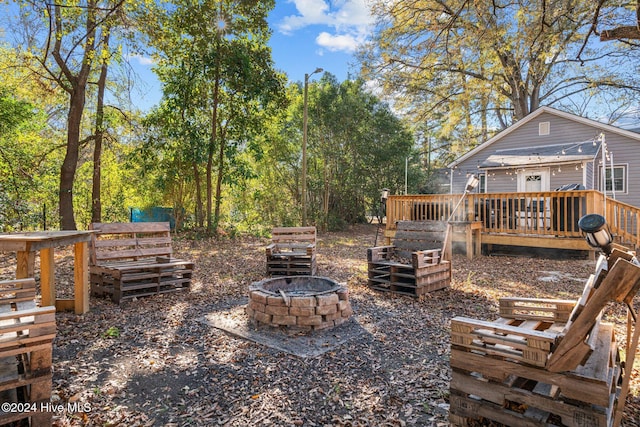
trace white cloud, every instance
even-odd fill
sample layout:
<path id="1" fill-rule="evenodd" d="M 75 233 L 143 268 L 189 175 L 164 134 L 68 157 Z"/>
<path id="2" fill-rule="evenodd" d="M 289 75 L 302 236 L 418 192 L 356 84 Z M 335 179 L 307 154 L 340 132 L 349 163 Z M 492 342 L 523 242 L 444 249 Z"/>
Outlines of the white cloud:
<path id="1" fill-rule="evenodd" d="M 357 45 L 363 41 L 368 33 L 373 21 L 365 0 L 337 0 L 333 1 L 319 0 L 292 0 L 299 14 L 284 17 L 278 26 L 278 30 L 285 34 L 292 34 L 297 30 L 312 25 L 321 25 L 333 30 L 332 33 L 323 30 L 316 38 L 318 45 L 331 51 L 343 51 L 351 53 L 356 49 Z"/>
<path id="2" fill-rule="evenodd" d="M 331 51 L 337 51 L 354 52 L 359 45 L 359 41 L 355 37 L 351 35 L 333 35 L 326 32 L 321 32 L 316 38 L 316 42 L 318 45 Z"/>
<path id="3" fill-rule="evenodd" d="M 324 25 L 330 25 L 332 18 L 331 18 L 328 4 L 323 0 L 294 0 L 293 2 L 300 15 L 291 15 L 283 18 L 282 22 L 279 25 L 279 30 L 286 34 L 290 34 L 294 31 L 309 25 L 315 25 L 319 24 Z"/>
<path id="4" fill-rule="evenodd" d="M 129 56 L 130 59 L 134 59 L 137 60 L 140 65 L 151 66 L 149 65 L 154 65 L 157 63 L 152 58 L 139 55 L 135 54 L 133 54 Z"/>

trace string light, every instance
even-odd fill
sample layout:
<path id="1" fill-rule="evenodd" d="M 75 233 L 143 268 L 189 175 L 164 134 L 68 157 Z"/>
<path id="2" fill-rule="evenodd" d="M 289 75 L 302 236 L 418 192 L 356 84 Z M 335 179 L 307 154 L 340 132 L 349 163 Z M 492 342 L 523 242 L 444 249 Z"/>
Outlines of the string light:
<path id="1" fill-rule="evenodd" d="M 537 169 L 543 166 L 547 167 L 552 166 L 551 173 L 554 175 L 562 173 L 562 165 L 549 165 L 546 160 L 551 159 L 557 160 L 557 162 L 569 167 L 574 163 L 574 171 L 584 170 L 584 162 L 575 163 L 571 162 L 571 156 L 575 156 L 578 153 L 584 153 L 584 146 L 590 142 L 588 140 L 570 144 L 558 144 L 558 151 L 546 153 L 536 152 L 530 152 L 527 156 L 529 162 L 537 162 L 538 164 L 530 164 L 524 167 L 514 167 L 506 162 L 504 157 L 499 157 L 499 166 L 491 166 L 490 161 L 485 168 L 482 160 L 476 160 L 476 166 L 471 170 L 461 170 L 457 164 L 445 172 L 446 176 L 457 170 L 458 176 L 474 174 L 483 174 L 489 179 L 496 180 L 496 173 L 490 169 L 497 167 L 503 169 L 503 176 L 509 176 L 513 182 L 514 176 L 532 169 Z M 600 142 L 606 161 L 610 163 L 611 157 L 603 133 L 599 133 L 589 140 L 595 148 Z M 601 159 L 598 164 L 602 165 L 603 161 Z M 563 156 L 568 156 L 564 161 Z"/>

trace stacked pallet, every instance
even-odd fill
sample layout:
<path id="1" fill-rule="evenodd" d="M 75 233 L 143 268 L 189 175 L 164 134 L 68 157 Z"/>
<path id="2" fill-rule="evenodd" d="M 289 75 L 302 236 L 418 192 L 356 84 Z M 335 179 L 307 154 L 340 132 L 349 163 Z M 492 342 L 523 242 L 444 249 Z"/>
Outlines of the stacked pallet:
<path id="1" fill-rule="evenodd" d="M 571 371 L 560 373 L 554 373 L 540 367 L 546 361 L 541 356 L 553 341 L 554 330 L 559 326 L 543 322 L 525 321 L 512 328 L 523 330 L 519 333 L 508 333 L 504 330 L 486 333 L 485 324 L 475 325 L 453 323 L 451 359 L 452 376 L 450 388 L 450 421 L 452 426 L 468 426 L 475 422 L 489 420 L 511 426 L 611 426 L 617 405 L 621 372 L 617 346 L 613 334 L 613 325 L 600 323 L 595 333 L 596 341 L 595 349 L 584 364 Z M 475 346 L 482 346 L 476 340 L 479 336 L 487 348 L 478 351 L 470 350 L 470 346 L 454 344 L 454 340 L 463 342 L 476 333 Z M 540 333 L 535 333 L 536 328 L 546 328 Z"/>
<path id="2" fill-rule="evenodd" d="M 450 421 L 452 426 L 467 426 L 492 422 L 512 426 L 616 426 L 620 419 L 631 373 L 623 371 L 612 325 L 601 321 L 602 311 L 607 303 L 613 301 L 629 301 L 640 287 L 640 265 L 617 253 L 608 260 L 600 260 L 596 273 L 589 278 L 579 301 L 521 298 L 505 298 L 500 300 L 500 318 L 493 322 L 457 317 L 451 321 L 451 358 L 452 378 L 450 388 Z M 627 342 L 627 353 L 635 354 Z M 627 359 L 626 364 L 633 367 L 633 359 Z M 636 327 L 634 341 L 638 336 Z"/>
<path id="3" fill-rule="evenodd" d="M 429 292 L 449 287 L 451 279 L 451 265 L 449 261 L 442 260 L 441 253 L 446 233 L 446 223 L 441 221 L 399 221 L 393 245 L 367 248 L 368 272 L 368 286 L 373 289 L 381 291 L 387 291 L 414 296 L 421 296 Z"/>
<path id="4" fill-rule="evenodd" d="M 47 409 L 50 402 L 52 383 L 52 342 L 56 334 L 55 307 L 35 307 L 35 279 L 21 279 L 19 280 L 0 281 L 0 400 L 5 403 L 0 411 L 0 425 L 22 421 L 33 426 L 44 426 L 51 425 L 52 413 Z"/>
<path id="5" fill-rule="evenodd" d="M 267 276 L 276 276 L 315 275 L 317 271 L 316 264 L 316 227 L 274 227 L 272 230 L 272 243 L 266 247 L 266 254 Z"/>
<path id="6" fill-rule="evenodd" d="M 97 232 L 92 237 L 90 248 L 90 272 L 91 292 L 93 296 L 109 296 L 116 303 L 144 296 L 189 289 L 194 267 L 194 262 L 174 258 L 169 222 L 150 222 L 148 223 L 93 223 L 89 227 Z"/>

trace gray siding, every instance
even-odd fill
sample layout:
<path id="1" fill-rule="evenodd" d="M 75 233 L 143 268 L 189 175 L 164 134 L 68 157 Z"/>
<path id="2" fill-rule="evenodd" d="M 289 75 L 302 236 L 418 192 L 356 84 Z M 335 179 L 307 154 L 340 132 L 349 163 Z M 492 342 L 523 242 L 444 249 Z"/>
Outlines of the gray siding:
<path id="1" fill-rule="evenodd" d="M 616 193 L 616 199 L 640 207 L 640 141 L 611 131 L 599 126 L 571 120 L 548 112 L 544 112 L 527 123 L 496 140 L 490 145 L 458 164 L 452 172 L 452 193 L 462 193 L 469 173 L 484 173 L 477 166 L 498 150 L 572 143 L 596 139 L 600 133 L 604 132 L 608 149 L 613 154 L 614 166 L 626 166 L 627 177 L 626 181 L 627 189 L 626 193 Z M 560 172 L 557 165 L 551 167 L 552 173 L 550 177 L 550 191 L 565 184 L 579 183 L 590 189 L 596 189 L 601 191 L 599 174 L 601 169 L 600 164 L 601 155 L 597 154 L 594 163 L 588 163 L 576 170 L 576 164 L 561 165 Z M 487 192 L 517 192 L 517 177 L 502 169 L 487 171 Z M 540 122 L 550 122 L 550 135 L 539 135 L 539 126 Z"/>

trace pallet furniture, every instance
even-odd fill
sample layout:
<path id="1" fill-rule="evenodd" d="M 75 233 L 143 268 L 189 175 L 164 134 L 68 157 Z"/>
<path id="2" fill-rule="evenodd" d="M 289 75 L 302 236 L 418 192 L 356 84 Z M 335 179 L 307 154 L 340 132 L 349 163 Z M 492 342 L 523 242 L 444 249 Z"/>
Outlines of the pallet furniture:
<path id="1" fill-rule="evenodd" d="M 368 271 L 368 286 L 376 290 L 387 291 L 419 297 L 429 292 L 448 287 L 451 281 L 451 262 L 442 259 L 442 250 L 446 237 L 447 223 L 443 221 L 399 221 L 393 245 L 375 247 L 367 249 Z"/>
<path id="2" fill-rule="evenodd" d="M 36 287 L 34 278 L 21 279 L 0 281 L 0 401 L 16 405 L 17 410 L 0 410 L 0 425 L 21 421 L 34 426 L 50 426 L 52 422 L 52 411 L 41 411 L 42 407 L 50 404 L 52 385 L 52 342 L 56 335 L 55 306 L 36 307 L 35 298 Z"/>
<path id="3" fill-rule="evenodd" d="M 173 258 L 169 222 L 143 222 L 141 223 L 91 223 L 90 228 L 96 232 L 92 236 L 90 247 L 90 271 L 91 293 L 95 296 L 109 296 L 116 304 L 128 299 L 156 294 L 188 289 L 191 281 L 194 264 L 189 261 Z"/>
<path id="4" fill-rule="evenodd" d="M 316 260 L 316 244 L 317 234 L 316 227 L 312 226 L 306 227 L 274 227 L 272 230 L 272 243 L 267 246 L 265 251 L 266 255 L 267 275 L 272 276 L 315 275 L 317 271 Z"/>
<path id="5" fill-rule="evenodd" d="M 486 420 L 513 426 L 618 426 L 621 420 L 640 332 L 636 325 L 632 337 L 629 326 L 637 319 L 631 301 L 640 288 L 640 265 L 631 254 L 616 250 L 608 259 L 601 257 L 594 274 L 588 280 L 579 301 L 523 298 L 505 298 L 500 300 L 500 318 L 493 322 L 457 317 L 451 320 L 451 358 L 452 378 L 450 386 L 450 421 L 453 426 L 477 425 Z M 628 303 L 629 317 L 626 350 L 627 360 L 621 363 L 612 324 L 601 322 L 602 311 L 611 301 Z"/>
<path id="6" fill-rule="evenodd" d="M 73 311 L 77 314 L 82 314 L 89 311 L 89 295 L 88 246 L 92 232 L 76 230 L 63 230 L 61 231 L 46 231 L 11 233 L 0 233 L 0 252 L 16 252 L 17 263 L 16 272 L 16 278 L 29 278 L 35 276 L 35 257 L 38 252 L 40 260 L 40 282 L 42 298 L 42 306 L 55 305 L 58 311 Z M 74 246 L 74 299 L 56 299 L 55 272 L 54 251 L 57 246 Z"/>

